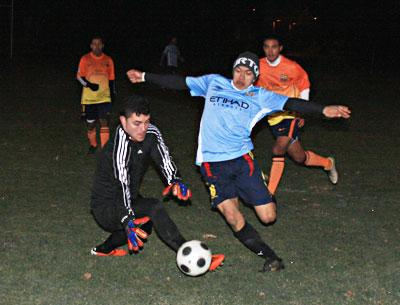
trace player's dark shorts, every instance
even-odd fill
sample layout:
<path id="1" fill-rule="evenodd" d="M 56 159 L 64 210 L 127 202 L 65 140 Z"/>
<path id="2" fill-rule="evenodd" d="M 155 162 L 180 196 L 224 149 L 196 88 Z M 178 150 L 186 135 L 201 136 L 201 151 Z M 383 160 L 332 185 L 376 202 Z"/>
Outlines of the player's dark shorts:
<path id="1" fill-rule="evenodd" d="M 300 132 L 301 127 L 299 127 L 300 118 L 296 118 L 294 119 L 285 119 L 283 120 L 279 123 L 270 127 L 273 134 L 275 138 L 284 136 L 286 137 L 290 137 L 293 141 L 298 140 L 299 140 Z"/>
<path id="2" fill-rule="evenodd" d="M 91 121 L 99 119 L 108 119 L 112 109 L 112 104 L 109 102 L 105 103 L 103 103 L 86 105 L 82 105 L 82 111 L 85 115 L 85 117 L 87 121 Z"/>
<path id="3" fill-rule="evenodd" d="M 217 162 L 204 162 L 201 166 L 201 173 L 209 189 L 210 193 L 212 207 L 214 208 L 224 200 L 239 197 L 246 203 L 253 206 L 261 205 L 273 202 L 272 196 L 268 190 L 263 174 L 256 161 L 253 157 L 251 153 L 232 160 Z"/>

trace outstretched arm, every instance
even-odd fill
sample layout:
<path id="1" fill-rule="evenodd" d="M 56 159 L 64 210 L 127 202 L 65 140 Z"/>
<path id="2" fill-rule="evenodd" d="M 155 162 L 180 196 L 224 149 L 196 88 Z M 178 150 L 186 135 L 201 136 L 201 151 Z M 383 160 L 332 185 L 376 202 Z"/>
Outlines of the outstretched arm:
<path id="1" fill-rule="evenodd" d="M 304 100 L 296 98 L 289 98 L 285 104 L 283 109 L 298 112 L 304 114 L 315 113 L 319 113 L 323 114 L 326 118 L 343 118 L 347 119 L 350 118 L 351 111 L 347 106 L 339 105 L 331 105 L 325 106 L 312 102 L 307 102 Z"/>
<path id="2" fill-rule="evenodd" d="M 152 159 L 159 167 L 165 181 L 166 187 L 163 192 L 164 196 L 169 194 L 172 190 L 172 194 L 179 199 L 185 201 L 191 198 L 191 191 L 182 181 L 178 172 L 178 170 L 169 153 L 168 149 L 163 140 L 162 136 L 160 132 L 154 125 L 150 125 L 148 131 L 148 132 L 154 136 L 154 141 L 152 146 L 151 155 Z"/>
<path id="3" fill-rule="evenodd" d="M 176 90 L 187 90 L 189 89 L 186 84 L 186 78 L 182 76 L 169 74 L 164 75 L 144 72 L 134 69 L 132 69 L 127 72 L 128 79 L 133 83 L 140 83 L 145 81 L 159 86 L 164 88 Z"/>

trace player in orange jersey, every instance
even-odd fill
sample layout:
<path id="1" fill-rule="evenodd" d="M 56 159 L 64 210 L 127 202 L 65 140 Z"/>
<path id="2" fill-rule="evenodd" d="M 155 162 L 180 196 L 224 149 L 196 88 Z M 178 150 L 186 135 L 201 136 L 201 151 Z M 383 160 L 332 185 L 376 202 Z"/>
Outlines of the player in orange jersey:
<path id="1" fill-rule="evenodd" d="M 268 121 L 271 128 L 272 132 L 276 139 L 272 149 L 272 163 L 269 180 L 268 187 L 271 193 L 275 194 L 284 170 L 286 152 L 295 162 L 309 166 L 314 166 L 323 168 L 328 174 L 331 183 L 336 184 L 338 181 L 338 174 L 335 165 L 335 160 L 331 157 L 323 157 L 310 150 L 304 150 L 299 140 L 299 133 L 304 124 L 304 120 L 295 113 L 287 111 L 276 113 L 268 117 Z M 283 47 L 279 38 L 275 36 L 269 36 L 263 40 L 263 49 L 265 53 L 265 57 L 260 59 L 260 75 L 256 83 L 256 85 L 277 93 L 291 97 L 300 98 L 305 100 L 309 100 L 310 84 L 307 74 L 299 64 L 281 55 Z"/>
<path id="2" fill-rule="evenodd" d="M 77 80 L 81 83 L 83 87 L 81 100 L 82 110 L 86 118 L 87 128 L 87 135 L 90 145 L 88 154 L 96 153 L 97 145 L 96 124 L 99 120 L 100 128 L 100 144 L 102 148 L 107 142 L 110 136 L 109 123 L 109 118 L 111 110 L 112 95 L 115 95 L 115 74 L 113 61 L 110 57 L 103 53 L 104 43 L 101 37 L 96 36 L 92 38 L 90 46 L 91 51 L 83 56 L 80 60 L 77 76 Z"/>

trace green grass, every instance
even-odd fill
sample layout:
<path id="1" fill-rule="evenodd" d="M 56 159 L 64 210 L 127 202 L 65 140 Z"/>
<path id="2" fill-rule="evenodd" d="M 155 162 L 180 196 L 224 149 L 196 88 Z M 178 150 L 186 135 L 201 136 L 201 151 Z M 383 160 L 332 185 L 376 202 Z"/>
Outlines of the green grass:
<path id="1" fill-rule="evenodd" d="M 355 113 L 349 122 L 337 122 L 313 118 L 308 119 L 303 139 L 304 146 L 322 154 L 335 155 L 340 173 L 340 183 L 336 186 L 330 185 L 324 171 L 297 166 L 288 161 L 278 195 L 278 223 L 266 228 L 258 222 L 252 210 L 243 207 L 245 216 L 285 261 L 287 267 L 283 272 L 270 274 L 258 273 L 263 262 L 239 243 L 219 215 L 209 209 L 208 194 L 194 165 L 197 132 L 202 103 L 201 99 L 191 99 L 187 94 L 130 86 L 120 73 L 118 102 L 131 93 L 143 93 L 152 99 L 152 117 L 162 132 L 183 176 L 195 192 L 191 206 L 179 206 L 173 201 L 166 201 L 165 206 L 187 239 L 201 239 L 206 232 L 218 237 L 207 242 L 214 251 L 226 254 L 226 262 L 222 269 L 198 278 L 182 276 L 175 264 L 175 254 L 153 234 L 140 255 L 118 258 L 98 258 L 89 255 L 89 249 L 108 236 L 92 220 L 89 210 L 89 198 L 96 159 L 85 155 L 87 147 L 84 124 L 79 119 L 78 93 L 71 73 L 49 69 L 42 71 L 39 79 L 35 78 L 37 68 L 28 66 L 14 69 L 7 77 L 2 77 L 3 93 L 0 109 L 0 180 L 0 225 L 1 231 L 0 304 L 203 304 L 271 304 L 275 305 L 344 304 L 400 304 L 400 253 L 399 160 L 400 146 L 396 123 L 399 113 L 395 93 L 391 91 L 399 85 L 398 80 L 382 81 L 351 75 L 313 75 L 318 80 L 317 97 L 322 103 L 339 102 L 350 105 Z M 263 169 L 268 172 L 272 138 L 267 128 L 259 128 L 255 135 L 256 155 Z M 144 196 L 159 197 L 163 186 L 154 170 L 149 170 L 141 189 Z M 83 279 L 88 271 L 92 276 L 90 280 Z"/>

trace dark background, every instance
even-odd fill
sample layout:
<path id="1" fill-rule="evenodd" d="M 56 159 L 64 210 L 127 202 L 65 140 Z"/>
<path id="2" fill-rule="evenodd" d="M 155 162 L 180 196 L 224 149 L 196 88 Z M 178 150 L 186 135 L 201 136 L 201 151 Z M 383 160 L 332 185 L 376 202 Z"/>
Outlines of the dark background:
<path id="1" fill-rule="evenodd" d="M 147 69 L 154 68 L 158 63 L 162 50 L 172 36 L 177 36 L 181 50 L 186 61 L 183 71 L 195 73 L 227 71 L 236 55 L 245 50 L 250 50 L 262 55 L 261 42 L 264 35 L 273 31 L 272 22 L 277 19 L 274 30 L 284 38 L 285 52 L 307 66 L 317 63 L 329 70 L 340 69 L 369 74 L 393 74 L 393 67 L 400 67 L 396 54 L 399 41 L 399 24 L 400 2 L 336 1 L 295 0 L 267 1 L 179 1 L 175 0 L 163 1 L 128 0 L 48 1 L 32 0 L 22 1 L 14 0 L 14 51 L 13 66 L 33 60 L 37 63 L 55 60 L 60 64 L 70 65 L 74 71 L 80 56 L 89 50 L 90 39 L 95 34 L 103 35 L 106 45 L 105 53 L 112 55 L 119 69 L 131 66 Z M 1 7 L 0 23 L 1 55 L 3 64 L 9 64 L 9 8 Z M 7 5 L 12 0 L 1 0 L 0 4 Z"/>

